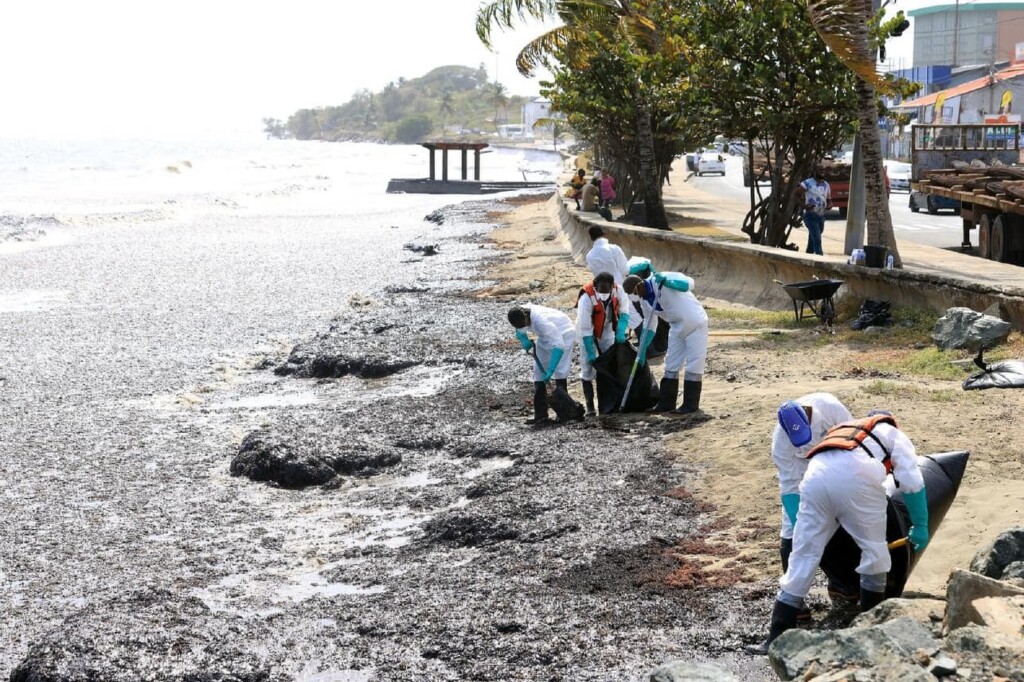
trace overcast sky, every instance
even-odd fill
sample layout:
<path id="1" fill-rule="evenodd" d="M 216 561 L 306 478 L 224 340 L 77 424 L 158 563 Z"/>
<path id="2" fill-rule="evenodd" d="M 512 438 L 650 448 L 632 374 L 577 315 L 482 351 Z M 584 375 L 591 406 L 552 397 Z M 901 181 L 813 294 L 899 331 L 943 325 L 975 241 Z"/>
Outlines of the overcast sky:
<path id="1" fill-rule="evenodd" d="M 260 130 L 262 116 L 286 117 L 298 108 L 345 103 L 357 89 L 379 90 L 392 80 L 417 77 L 440 65 L 457 64 L 475 67 L 481 63 L 515 94 L 537 95 L 539 82 L 520 77 L 514 67 L 515 54 L 541 27 L 498 36 L 497 55 L 487 50 L 475 36 L 474 19 L 481 0 L 379 0 L 375 2 L 298 0 L 271 2 L 258 0 L 6 0 L 0 3 L 0 136 L 190 135 L 228 131 Z"/>
<path id="2" fill-rule="evenodd" d="M 295 0 L 272 2 L 254 0 L 5 0 L 0 3 L 0 136 L 190 136 L 235 131 L 260 131 L 262 116 L 286 117 L 299 108 L 345 103 L 357 89 L 380 90 L 388 81 L 419 76 L 446 63 L 477 67 L 482 62 L 513 94 L 538 95 L 539 82 L 518 76 L 513 60 L 520 47 L 543 30 L 539 25 L 497 36 L 497 55 L 482 47 L 474 33 L 474 16 L 482 0 L 375 0 Z M 889 48 L 889 55 L 910 57 L 911 32 Z M 898 0 L 897 7 L 907 9 L 927 4 L 925 0 Z"/>

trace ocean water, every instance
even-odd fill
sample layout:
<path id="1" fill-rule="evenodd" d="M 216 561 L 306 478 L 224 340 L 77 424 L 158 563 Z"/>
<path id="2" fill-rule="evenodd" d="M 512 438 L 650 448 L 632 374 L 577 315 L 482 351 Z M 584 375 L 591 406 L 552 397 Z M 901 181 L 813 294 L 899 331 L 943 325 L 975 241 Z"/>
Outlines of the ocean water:
<path id="1" fill-rule="evenodd" d="M 268 371 L 252 371 L 261 356 L 280 362 L 291 347 L 352 313 L 351 300 L 374 299 L 390 286 L 415 286 L 440 291 L 469 282 L 480 246 L 449 240 L 439 255 L 427 260 L 405 248 L 468 228 L 423 222 L 435 209 L 475 197 L 385 194 L 388 178 L 426 176 L 428 155 L 422 147 L 238 139 L 205 142 L 0 140 L 0 474 L 0 611 L 0 675 L 16 665 L 35 641 L 81 607 L 133 587 L 172 584 L 219 604 L 235 586 L 220 587 L 181 562 L 183 556 L 229 567 L 251 543 L 253 517 L 293 529 L 300 498 L 227 476 L 231 450 L 245 433 L 273 421 L 275 412 L 357 401 L 356 380 L 334 384 L 282 384 Z M 483 155 L 483 179 L 522 179 L 521 167 L 554 172 L 561 164 L 554 154 L 502 149 Z M 313 569 L 303 563 L 281 571 L 282 599 L 349 589 L 307 574 Z M 429 367 L 371 387 L 382 394 L 417 395 L 442 380 Z M 393 485 L 425 485 L 433 480 L 413 477 Z"/>

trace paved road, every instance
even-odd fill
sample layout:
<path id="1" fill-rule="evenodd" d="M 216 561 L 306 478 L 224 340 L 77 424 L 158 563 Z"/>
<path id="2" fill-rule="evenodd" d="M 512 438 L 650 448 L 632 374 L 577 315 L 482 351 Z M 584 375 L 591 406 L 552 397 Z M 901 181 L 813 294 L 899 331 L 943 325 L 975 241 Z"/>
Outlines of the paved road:
<path id="1" fill-rule="evenodd" d="M 890 195 L 890 209 L 897 239 L 943 248 L 958 247 L 962 240 L 962 223 L 957 213 L 945 210 L 933 215 L 924 211 L 914 214 L 909 209 L 909 195 L 905 192 L 895 192 Z M 743 186 L 742 175 L 742 158 L 738 156 L 727 157 L 725 176 L 693 177 L 690 181 L 702 190 L 710 193 L 748 203 L 750 189 Z M 826 231 L 839 228 L 845 223 L 839 219 L 837 211 L 832 211 L 826 225 Z M 976 242 L 976 237 L 972 235 L 972 242 Z"/>

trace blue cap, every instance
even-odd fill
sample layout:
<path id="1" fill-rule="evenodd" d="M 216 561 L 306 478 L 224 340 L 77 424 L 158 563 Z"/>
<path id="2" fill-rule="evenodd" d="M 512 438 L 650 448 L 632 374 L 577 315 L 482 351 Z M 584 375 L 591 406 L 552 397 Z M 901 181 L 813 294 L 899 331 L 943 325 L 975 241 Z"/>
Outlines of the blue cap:
<path id="1" fill-rule="evenodd" d="M 796 447 L 801 447 L 812 441 L 812 434 L 808 418 L 805 409 L 793 400 L 782 403 L 778 409 L 778 420 L 780 425 L 786 433 L 792 444 Z"/>

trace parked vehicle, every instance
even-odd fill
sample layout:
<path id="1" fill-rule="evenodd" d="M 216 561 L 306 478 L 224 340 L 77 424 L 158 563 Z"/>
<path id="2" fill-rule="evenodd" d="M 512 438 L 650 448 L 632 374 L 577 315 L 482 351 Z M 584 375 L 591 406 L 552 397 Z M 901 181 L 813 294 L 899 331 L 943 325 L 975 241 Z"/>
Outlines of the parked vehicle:
<path id="1" fill-rule="evenodd" d="M 831 189 L 832 206 L 838 210 L 840 218 L 846 218 L 848 211 L 852 165 L 846 162 L 826 161 L 821 163 L 825 176 L 825 180 L 829 182 Z M 883 168 L 887 196 L 890 190 L 890 182 L 887 171 Z"/>
<path id="2" fill-rule="evenodd" d="M 940 210 L 950 210 L 957 212 L 961 209 L 961 201 L 950 197 L 933 194 L 926 194 L 917 190 L 910 190 L 909 207 L 912 212 L 917 213 L 924 207 L 931 214 L 935 214 Z"/>
<path id="3" fill-rule="evenodd" d="M 724 156 L 713 148 L 707 148 L 700 153 L 697 162 L 697 175 L 702 176 L 708 173 L 716 173 L 724 176 L 726 173 Z"/>
<path id="4" fill-rule="evenodd" d="M 915 125 L 911 127 L 912 199 L 920 209 L 920 196 L 931 213 L 940 208 L 939 199 L 957 202 L 963 226 L 962 248 L 972 248 L 970 231 L 978 228 L 978 249 L 981 256 L 995 261 L 1024 264 L 1024 195 L 1017 187 L 1017 183 L 1024 180 L 1024 169 L 1017 164 L 1020 157 L 1020 124 L 945 124 L 941 125 Z"/>
<path id="5" fill-rule="evenodd" d="M 891 160 L 886 160 L 884 163 L 886 167 L 890 182 L 890 191 L 903 191 L 910 192 L 911 174 L 912 166 L 908 163 Z"/>

